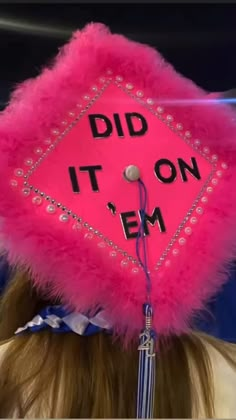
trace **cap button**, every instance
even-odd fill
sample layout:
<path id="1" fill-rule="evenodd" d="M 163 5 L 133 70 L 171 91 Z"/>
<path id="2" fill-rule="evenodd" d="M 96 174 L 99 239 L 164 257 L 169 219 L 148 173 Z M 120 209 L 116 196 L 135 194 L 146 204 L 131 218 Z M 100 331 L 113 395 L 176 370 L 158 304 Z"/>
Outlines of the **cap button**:
<path id="1" fill-rule="evenodd" d="M 140 178 L 140 171 L 138 167 L 134 165 L 128 165 L 124 172 L 124 176 L 126 180 L 131 182 L 136 181 L 138 181 Z"/>

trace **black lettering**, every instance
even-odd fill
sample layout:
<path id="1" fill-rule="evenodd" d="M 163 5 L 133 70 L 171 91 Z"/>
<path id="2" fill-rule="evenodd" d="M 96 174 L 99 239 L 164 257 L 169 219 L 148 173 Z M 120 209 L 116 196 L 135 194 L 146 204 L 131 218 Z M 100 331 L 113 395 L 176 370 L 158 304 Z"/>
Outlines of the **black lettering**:
<path id="1" fill-rule="evenodd" d="M 152 225 L 150 226 L 155 226 L 156 223 L 158 223 L 159 229 L 161 233 L 166 232 L 166 228 L 165 225 L 160 208 L 156 207 L 155 207 L 151 215 L 149 215 L 145 213 L 144 218 L 144 231 L 145 235 L 149 235 L 150 233 L 148 228 L 148 224 Z M 141 211 L 139 211 L 140 220 L 142 221 L 142 218 Z"/>
<path id="2" fill-rule="evenodd" d="M 198 166 L 195 158 L 193 157 L 191 158 L 192 166 L 192 167 L 187 164 L 183 159 L 179 158 L 178 157 L 178 162 L 181 174 L 182 179 L 184 182 L 188 181 L 187 175 L 186 174 L 186 170 L 198 180 L 202 179 L 201 178 Z"/>
<path id="3" fill-rule="evenodd" d="M 119 137 L 124 137 L 124 133 L 122 127 L 120 119 L 119 114 L 115 113 L 117 114 L 112 115 L 114 116 L 114 119 L 117 131 Z"/>
<path id="4" fill-rule="evenodd" d="M 121 213 L 120 215 L 122 224 L 126 239 L 130 239 L 137 238 L 138 234 L 138 230 L 137 232 L 130 232 L 130 229 L 133 228 L 138 228 L 138 224 L 137 220 L 129 221 L 127 220 L 132 217 L 136 217 L 136 215 L 135 211 L 131 211 L 129 212 Z"/>
<path id="5" fill-rule="evenodd" d="M 96 174 L 95 172 L 99 170 L 102 170 L 102 166 L 100 165 L 97 165 L 93 166 L 85 166 L 79 167 L 79 170 L 82 172 L 88 172 L 89 174 L 92 190 L 97 192 L 99 189 Z"/>
<path id="6" fill-rule="evenodd" d="M 125 116 L 129 132 L 129 133 L 131 137 L 138 136 L 143 136 L 147 131 L 148 127 L 146 119 L 140 114 L 135 112 L 131 113 L 125 113 Z M 135 131 L 132 121 L 133 118 L 137 118 L 140 120 L 141 120 L 142 125 L 140 129 L 141 130 Z"/>
<path id="7" fill-rule="evenodd" d="M 156 176 L 158 180 L 164 183 L 171 183 L 175 181 L 177 174 L 177 173 L 176 169 L 174 165 L 170 160 L 166 159 L 159 159 L 155 164 L 154 171 Z M 164 177 L 161 173 L 161 166 L 163 165 L 167 165 L 170 167 L 171 171 L 171 173 L 169 177 L 168 178 Z"/>
<path id="8" fill-rule="evenodd" d="M 87 117 L 89 117 L 90 126 L 91 128 L 93 137 L 97 139 L 100 138 L 105 138 L 109 137 L 112 133 L 112 124 L 108 117 L 104 116 L 106 115 L 98 114 L 91 114 Z M 99 132 L 97 126 L 96 121 L 99 120 L 99 119 L 105 122 L 106 126 L 106 130 L 103 133 Z"/>
<path id="9" fill-rule="evenodd" d="M 76 171 L 75 167 L 70 167 L 68 168 L 69 172 L 70 180 L 72 185 L 72 189 L 74 193 L 79 193 L 80 191 L 77 177 L 76 172 Z"/>

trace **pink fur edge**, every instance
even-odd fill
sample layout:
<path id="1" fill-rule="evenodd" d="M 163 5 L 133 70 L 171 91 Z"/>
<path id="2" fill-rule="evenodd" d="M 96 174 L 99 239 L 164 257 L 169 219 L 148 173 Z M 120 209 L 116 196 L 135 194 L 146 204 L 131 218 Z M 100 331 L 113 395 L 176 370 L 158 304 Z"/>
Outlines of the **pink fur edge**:
<path id="1" fill-rule="evenodd" d="M 104 306 L 109 312 L 115 331 L 132 339 L 142 326 L 142 305 L 145 293 L 144 285 L 140 278 L 127 278 L 118 271 L 116 278 L 110 273 L 105 261 L 100 261 L 96 253 L 91 252 L 82 239 L 70 233 L 50 230 L 50 226 L 38 225 L 36 215 L 25 205 L 19 209 L 16 198 L 4 181 L 10 168 L 16 167 L 20 158 L 37 143 L 38 139 L 48 136 L 49 130 L 57 124 L 68 110 L 76 103 L 76 99 L 108 68 L 121 75 L 158 100 L 175 98 L 190 99 L 206 99 L 206 93 L 192 82 L 177 74 L 170 64 L 166 63 L 159 53 L 147 46 L 129 41 L 122 36 L 111 34 L 107 28 L 99 24 L 90 24 L 82 31 L 76 32 L 70 42 L 64 47 L 51 67 L 45 69 L 36 79 L 27 81 L 18 87 L 12 96 L 11 102 L 0 118 L 0 215 L 4 222 L 2 226 L 2 235 L 10 263 L 30 267 L 35 284 L 42 290 L 48 290 L 51 295 L 60 297 L 67 303 L 79 310 L 87 310 L 97 305 Z M 155 326 L 158 332 L 164 334 L 185 332 L 195 315 L 202 310 L 207 299 L 212 296 L 227 279 L 228 264 L 235 255 L 236 225 L 236 196 L 233 192 L 236 176 L 236 127 L 232 120 L 234 115 L 228 106 L 205 104 L 203 106 L 169 107 L 169 112 L 187 129 L 191 130 L 194 137 L 204 139 L 204 143 L 228 162 L 229 168 L 223 181 L 215 193 L 214 204 L 209 206 L 204 225 L 197 235 L 193 235 L 184 255 L 179 257 L 174 268 L 175 276 L 166 275 L 165 279 L 153 279 L 153 296 L 155 307 Z"/>

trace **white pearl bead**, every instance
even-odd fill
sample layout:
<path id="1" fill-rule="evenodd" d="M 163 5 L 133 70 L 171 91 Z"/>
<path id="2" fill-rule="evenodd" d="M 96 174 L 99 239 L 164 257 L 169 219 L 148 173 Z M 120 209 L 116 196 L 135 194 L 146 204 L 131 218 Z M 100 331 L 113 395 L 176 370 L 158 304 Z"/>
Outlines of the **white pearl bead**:
<path id="1" fill-rule="evenodd" d="M 198 147 L 198 145 L 199 147 L 201 143 L 199 139 L 197 139 L 194 141 L 194 145 Z"/>
<path id="2" fill-rule="evenodd" d="M 115 258 L 117 255 L 118 254 L 114 251 L 111 251 L 110 253 L 110 257 Z"/>
<path id="3" fill-rule="evenodd" d="M 28 196 L 30 195 L 31 191 L 29 188 L 23 188 L 22 191 L 23 196 L 27 197 Z"/>
<path id="4" fill-rule="evenodd" d="M 22 177 L 24 175 L 24 171 L 21 169 L 19 168 L 15 170 L 14 173 L 17 177 Z"/>
<path id="5" fill-rule="evenodd" d="M 121 76 L 116 76 L 116 80 L 119 82 L 122 82 L 123 81 L 123 77 Z"/>
<path id="6" fill-rule="evenodd" d="M 64 126 L 65 126 L 69 123 L 65 120 L 64 120 L 60 123 Z"/>
<path id="7" fill-rule="evenodd" d="M 56 136 L 60 134 L 58 133 L 60 133 L 58 129 L 54 129 L 50 132 L 52 132 L 52 134 Z"/>
<path id="8" fill-rule="evenodd" d="M 186 241 L 186 239 L 184 238 L 180 238 L 179 241 L 180 246 L 181 245 L 185 245 Z"/>
<path id="9" fill-rule="evenodd" d="M 132 90 L 134 87 L 131 83 L 127 83 L 126 86 L 126 87 L 128 90 Z"/>
<path id="10" fill-rule="evenodd" d="M 152 98 L 148 98 L 146 102 L 148 103 L 146 104 L 153 105 L 154 104 L 154 100 Z"/>
<path id="11" fill-rule="evenodd" d="M 26 158 L 24 162 L 26 166 L 32 166 L 33 162 L 33 159 L 29 158 L 27 158 L 27 160 Z"/>
<path id="12" fill-rule="evenodd" d="M 86 233 L 84 236 L 85 238 L 91 240 L 93 238 L 93 234 L 91 233 Z"/>
<path id="13" fill-rule="evenodd" d="M 59 220 L 64 223 L 68 222 L 69 218 L 70 217 L 66 214 L 62 214 L 59 216 Z"/>
<path id="14" fill-rule="evenodd" d="M 205 154 L 209 154 L 210 153 L 210 149 L 208 147 L 204 147 L 203 150 L 203 151 Z"/>
<path id="15" fill-rule="evenodd" d="M 191 138 L 191 132 L 190 131 L 186 131 L 185 134 L 185 135 L 187 138 Z"/>
<path id="16" fill-rule="evenodd" d="M 76 114 L 72 111 L 69 111 L 68 114 L 70 117 L 74 117 L 75 115 Z"/>
<path id="17" fill-rule="evenodd" d="M 199 215 L 203 214 L 203 208 L 201 207 L 197 207 L 196 211 L 198 215 L 199 213 Z"/>
<path id="18" fill-rule="evenodd" d="M 163 114 L 164 112 L 164 108 L 160 106 L 157 107 L 157 111 L 159 114 Z"/>
<path id="19" fill-rule="evenodd" d="M 93 86 L 92 89 L 93 92 L 96 92 L 98 90 L 97 86 Z"/>
<path id="20" fill-rule="evenodd" d="M 173 116 L 169 115 L 168 114 L 166 118 L 168 122 L 173 122 Z"/>
<path id="21" fill-rule="evenodd" d="M 212 161 L 217 161 L 218 160 L 218 156 L 215 154 L 213 155 L 212 156 Z"/>
<path id="22" fill-rule="evenodd" d="M 173 249 L 172 253 L 175 257 L 176 256 L 179 254 L 179 250 L 177 249 Z"/>
<path id="23" fill-rule="evenodd" d="M 133 269 L 132 267 L 132 272 L 133 274 L 137 274 L 139 271 L 140 270 L 136 267 L 134 267 Z"/>
<path id="24" fill-rule="evenodd" d="M 88 101 L 90 98 L 90 96 L 89 95 L 85 95 L 84 94 L 83 99 Z"/>
<path id="25" fill-rule="evenodd" d="M 43 142 L 47 145 L 51 144 L 51 142 L 52 142 L 50 138 L 47 139 Z"/>
<path id="26" fill-rule="evenodd" d="M 181 131 L 182 129 L 183 131 L 183 125 L 180 123 L 179 122 L 176 126 L 177 130 Z"/>
<path id="27" fill-rule="evenodd" d="M 12 187 L 17 187 L 18 186 L 18 182 L 16 180 L 12 180 L 11 179 L 10 184 Z"/>
<path id="28" fill-rule="evenodd" d="M 124 259 L 121 261 L 121 266 L 123 267 L 127 267 L 129 263 L 128 260 Z"/>
<path id="29" fill-rule="evenodd" d="M 192 234 L 192 230 L 191 227 L 187 227 L 185 228 L 185 232 L 187 235 L 191 235 Z"/>
<path id="30" fill-rule="evenodd" d="M 136 95 L 141 98 L 142 97 L 144 96 L 143 92 L 139 90 L 139 91 L 136 92 Z"/>
<path id="31" fill-rule="evenodd" d="M 201 198 L 201 200 L 203 203 L 207 203 L 208 202 L 208 198 L 204 196 L 204 197 Z"/>
<path id="32" fill-rule="evenodd" d="M 39 155 L 43 153 L 43 150 L 42 149 L 38 147 L 39 148 L 37 148 L 34 150 L 35 154 Z"/>
<path id="33" fill-rule="evenodd" d="M 41 205 L 42 203 L 42 198 L 40 196 L 36 196 L 32 198 L 32 203 L 36 205 Z"/>
<path id="34" fill-rule="evenodd" d="M 229 166 L 225 163 L 221 163 L 223 164 L 221 165 L 223 169 L 227 169 L 228 167 Z"/>
<path id="35" fill-rule="evenodd" d="M 101 83 L 105 83 L 106 79 L 104 77 L 100 77 L 102 78 L 99 78 L 99 82 Z"/>
<path id="36" fill-rule="evenodd" d="M 48 205 L 46 209 L 48 213 L 52 214 L 56 212 L 56 207 L 54 205 L 50 204 L 51 205 Z"/>
<path id="37" fill-rule="evenodd" d="M 223 172 L 219 170 L 219 171 L 216 172 L 216 174 L 218 177 L 222 177 L 223 173 Z"/>
<path id="38" fill-rule="evenodd" d="M 212 184 L 215 185 L 219 184 L 218 183 L 218 179 L 214 178 L 212 180 Z"/>
<path id="39" fill-rule="evenodd" d="M 125 170 L 125 178 L 129 181 L 137 181 L 140 177 L 140 171 L 138 167 L 134 165 L 129 165 Z"/>
<path id="40" fill-rule="evenodd" d="M 77 223 L 73 224 L 72 228 L 75 230 L 81 230 L 82 228 L 82 224 L 80 223 Z"/>
<path id="41" fill-rule="evenodd" d="M 212 193 L 213 192 L 213 188 L 211 187 L 207 187 L 207 193 Z"/>
<path id="42" fill-rule="evenodd" d="M 196 217 L 192 217 L 190 220 L 191 225 L 192 224 L 196 224 L 198 220 L 197 219 Z"/>

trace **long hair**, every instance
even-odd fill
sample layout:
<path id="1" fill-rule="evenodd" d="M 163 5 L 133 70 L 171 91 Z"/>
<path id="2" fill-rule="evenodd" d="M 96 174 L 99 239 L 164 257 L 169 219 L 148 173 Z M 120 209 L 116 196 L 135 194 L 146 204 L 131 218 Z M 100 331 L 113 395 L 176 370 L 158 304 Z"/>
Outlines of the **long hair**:
<path id="1" fill-rule="evenodd" d="M 28 274 L 18 272 L 11 281 L 1 300 L 0 311 L 0 339 L 7 348 L 2 357 L 0 364 L 0 417 L 12 417 L 17 407 L 17 417 L 86 418 L 135 418 L 138 356 L 137 346 L 124 349 L 121 343 L 110 336 L 102 333 L 89 337 L 82 337 L 72 333 L 55 334 L 50 331 L 46 331 L 14 337 L 14 330 L 28 322 L 44 305 L 56 303 L 44 301 L 32 286 Z M 214 417 L 214 395 L 211 364 L 204 342 L 208 342 L 219 350 L 233 364 L 230 347 L 210 338 L 196 334 L 169 337 L 168 341 L 160 336 L 157 363 L 155 418 L 190 418 L 199 416 L 201 404 L 204 408 L 203 416 L 210 418 Z"/>

